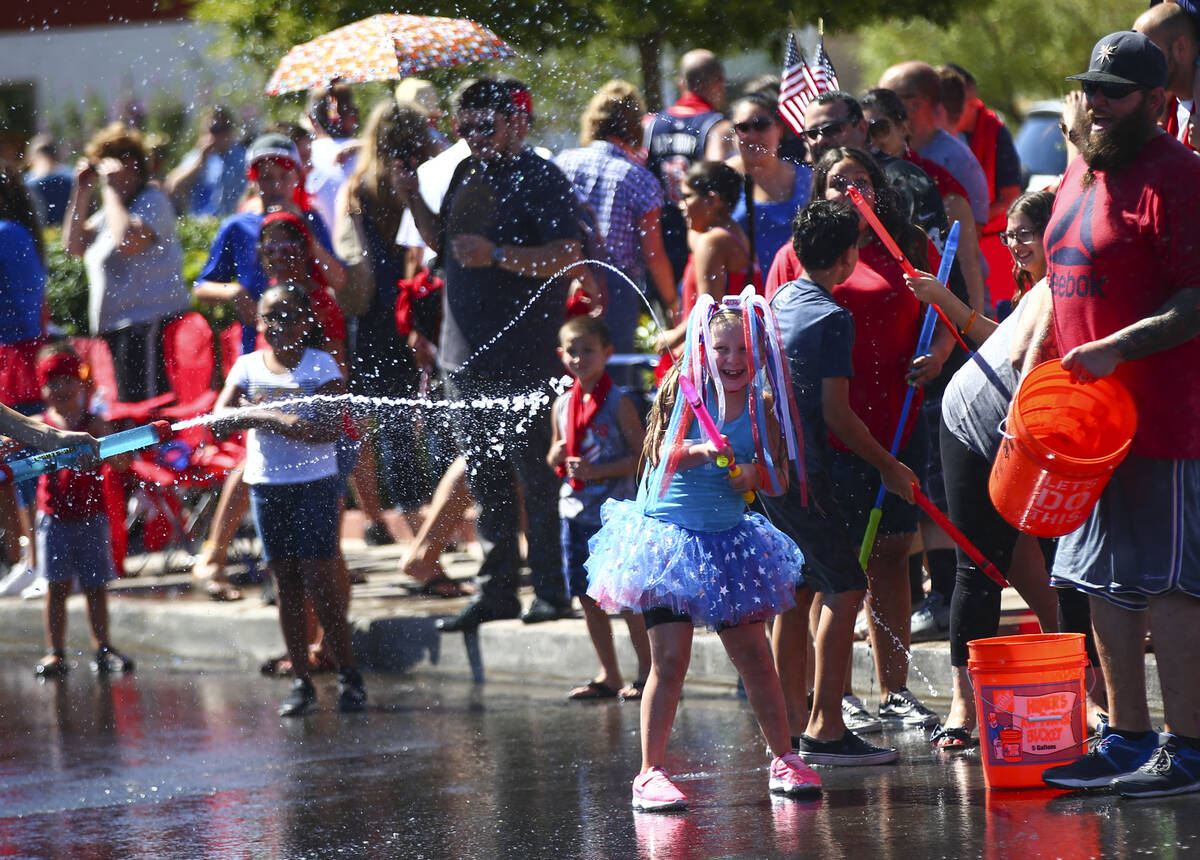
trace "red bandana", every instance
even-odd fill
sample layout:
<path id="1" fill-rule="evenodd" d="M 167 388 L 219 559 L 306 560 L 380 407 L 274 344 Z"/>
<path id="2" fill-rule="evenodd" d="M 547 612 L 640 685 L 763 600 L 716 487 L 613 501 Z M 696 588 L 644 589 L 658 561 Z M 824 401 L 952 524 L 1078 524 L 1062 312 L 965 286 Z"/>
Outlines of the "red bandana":
<path id="1" fill-rule="evenodd" d="M 581 457 L 581 448 L 588 426 L 602 407 L 612 386 L 612 380 L 606 372 L 597 383 L 592 392 L 589 400 L 584 401 L 584 394 L 578 380 L 574 382 L 569 396 L 565 426 L 565 447 L 567 457 Z M 569 482 L 572 490 L 579 491 L 584 486 L 582 481 L 572 478 Z M 556 468 L 556 473 L 561 479 L 567 476 L 566 465 L 561 465 Z"/>

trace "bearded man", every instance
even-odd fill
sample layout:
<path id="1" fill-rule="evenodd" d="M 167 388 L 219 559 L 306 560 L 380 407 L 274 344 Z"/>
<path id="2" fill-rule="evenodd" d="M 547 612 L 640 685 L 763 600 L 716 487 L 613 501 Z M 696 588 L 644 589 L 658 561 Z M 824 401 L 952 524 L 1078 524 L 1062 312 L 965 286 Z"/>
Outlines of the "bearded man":
<path id="1" fill-rule="evenodd" d="M 1071 77 L 1082 82 L 1087 108 L 1079 131 L 1082 151 L 1065 173 L 1045 235 L 1054 332 L 1064 367 L 1082 385 L 1113 374 L 1129 389 L 1138 409 L 1138 425 L 1131 452 L 1114 473 L 1093 514 L 1081 528 L 1060 540 L 1052 582 L 1087 593 L 1108 695 L 1109 716 L 1098 741 L 1082 758 L 1044 771 L 1044 782 L 1057 788 L 1107 788 L 1126 796 L 1159 796 L 1200 790 L 1200 692 L 1195 665 L 1200 652 L 1200 385 L 1195 384 L 1200 355 L 1200 159 L 1155 123 L 1164 106 L 1168 66 L 1162 51 L 1141 33 L 1122 31 L 1104 37 L 1094 46 L 1088 71 Z M 1144 643 L 1147 621 L 1154 638 L 1167 729 L 1160 736 L 1152 726 L 1146 696 Z"/>

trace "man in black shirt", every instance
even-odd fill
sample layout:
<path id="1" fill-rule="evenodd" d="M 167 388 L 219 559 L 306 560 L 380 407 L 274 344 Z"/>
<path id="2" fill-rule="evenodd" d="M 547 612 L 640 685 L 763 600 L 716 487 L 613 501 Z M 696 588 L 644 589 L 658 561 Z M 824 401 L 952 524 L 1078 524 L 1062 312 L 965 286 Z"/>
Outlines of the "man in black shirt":
<path id="1" fill-rule="evenodd" d="M 531 116 L 529 91 L 517 82 L 482 78 L 461 92 L 455 120 L 457 131 L 471 146 L 471 154 L 456 170 L 439 213 L 431 213 L 417 191 L 415 177 L 404 177 L 402 194 L 425 241 L 442 256 L 445 266 L 444 314 L 439 356 L 450 400 L 512 397 L 532 392 L 541 397 L 544 380 L 562 374 L 555 349 L 566 296 L 566 278 L 549 278 L 582 258 L 577 205 L 572 186 L 559 169 L 523 145 Z M 457 437 L 468 462 L 468 483 L 481 509 L 475 527 L 485 556 L 479 572 L 479 596 L 462 613 L 441 623 L 444 631 L 469 630 L 486 621 L 518 616 L 517 590 L 519 563 L 516 482 L 520 484 L 527 518 L 528 560 L 536 597 L 522 617 L 527 623 L 556 619 L 570 612 L 561 569 L 557 506 L 558 480 L 543 461 L 549 442 L 548 397 L 543 404 L 518 413 L 510 409 L 455 410 Z"/>

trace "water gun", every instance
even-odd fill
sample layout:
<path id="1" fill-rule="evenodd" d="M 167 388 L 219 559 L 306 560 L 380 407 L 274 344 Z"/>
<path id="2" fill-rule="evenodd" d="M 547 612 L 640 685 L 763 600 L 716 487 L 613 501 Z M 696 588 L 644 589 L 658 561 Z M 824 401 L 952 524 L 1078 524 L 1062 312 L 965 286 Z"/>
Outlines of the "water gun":
<path id="1" fill-rule="evenodd" d="M 865 571 L 874 544 L 882 513 L 882 508 L 886 494 L 886 487 L 881 483 L 874 506 L 870 513 L 859 556 L 860 565 Z M 938 280 L 945 286 L 957 249 L 961 226 L 960 222 L 955 221 L 948 234 L 937 275 Z M 930 304 L 927 308 L 918 339 L 916 356 L 922 356 L 928 353 L 937 320 L 935 305 Z M 892 442 L 890 452 L 893 457 L 897 456 L 916 388 L 909 386 Z"/>
<path id="2" fill-rule="evenodd" d="M 696 388 L 689 378 L 680 372 L 678 378 L 679 389 L 689 404 L 710 441 L 719 448 L 723 447 L 727 444 L 703 402 Z M 727 468 L 731 477 L 737 477 L 742 473 L 735 461 L 722 455 L 718 457 L 716 462 L 719 468 Z M 752 503 L 755 498 L 755 492 L 748 491 L 742 495 L 746 503 Z"/>
<path id="3" fill-rule="evenodd" d="M 75 468 L 81 456 L 91 451 L 87 446 L 75 446 L 37 454 L 6 463 L 0 463 L 0 484 L 17 483 L 65 468 Z M 99 458 L 103 459 L 170 440 L 173 431 L 169 422 L 160 420 L 100 438 Z"/>

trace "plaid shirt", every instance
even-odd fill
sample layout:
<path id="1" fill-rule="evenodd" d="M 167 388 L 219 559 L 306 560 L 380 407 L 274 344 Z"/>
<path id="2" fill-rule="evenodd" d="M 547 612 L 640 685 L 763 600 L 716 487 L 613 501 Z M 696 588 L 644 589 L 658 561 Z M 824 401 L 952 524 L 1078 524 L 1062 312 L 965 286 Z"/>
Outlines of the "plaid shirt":
<path id="1" fill-rule="evenodd" d="M 571 181 L 581 198 L 587 201 L 595 212 L 599 226 L 604 236 L 610 262 L 636 281 L 644 274 L 644 268 L 638 224 L 647 213 L 663 206 L 662 186 L 649 170 L 633 162 L 619 147 L 605 141 L 595 141 L 588 146 L 564 151 L 554 160 Z"/>

